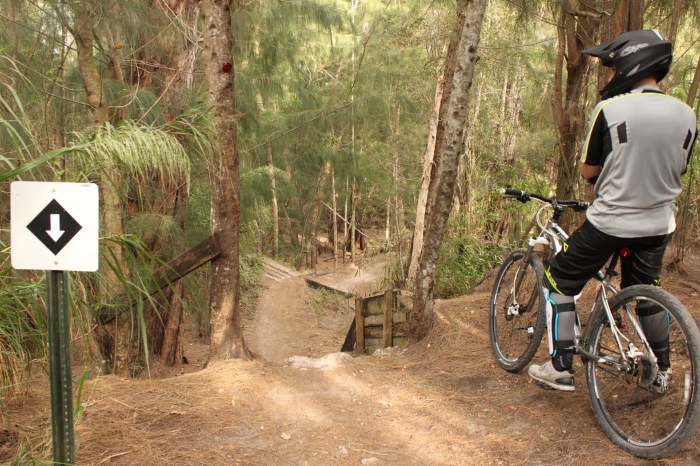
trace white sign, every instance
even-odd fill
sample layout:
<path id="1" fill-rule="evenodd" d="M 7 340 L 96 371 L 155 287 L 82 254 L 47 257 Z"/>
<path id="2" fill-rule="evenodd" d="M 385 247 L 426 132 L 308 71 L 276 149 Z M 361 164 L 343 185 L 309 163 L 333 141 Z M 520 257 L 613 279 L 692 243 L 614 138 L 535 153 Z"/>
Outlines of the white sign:
<path id="1" fill-rule="evenodd" d="M 13 268 L 29 270 L 97 271 L 99 262 L 98 245 L 99 197 L 97 184 L 88 183 L 29 182 L 11 182 L 11 260 Z"/>

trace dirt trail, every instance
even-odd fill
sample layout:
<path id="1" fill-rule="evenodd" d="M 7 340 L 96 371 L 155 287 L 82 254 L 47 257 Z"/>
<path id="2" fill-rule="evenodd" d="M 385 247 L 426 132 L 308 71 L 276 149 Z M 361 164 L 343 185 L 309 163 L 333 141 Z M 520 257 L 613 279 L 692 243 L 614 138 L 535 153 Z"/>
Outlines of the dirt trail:
<path id="1" fill-rule="evenodd" d="M 346 299 L 322 308 L 318 292 L 307 287 L 300 276 L 269 282 L 254 317 L 246 322 L 245 331 L 249 345 L 263 357 L 255 361 L 222 361 L 202 370 L 160 380 L 123 380 L 113 376 L 97 378 L 86 383 L 84 416 L 76 423 L 80 438 L 77 464 L 168 465 L 355 465 L 588 464 L 640 465 L 645 464 L 693 465 L 700 463 L 700 434 L 689 446 L 667 461 L 644 463 L 613 446 L 595 424 L 580 367 L 574 393 L 546 392 L 530 382 L 525 374 L 507 374 L 494 365 L 488 346 L 487 311 L 490 279 L 471 295 L 437 303 L 434 329 L 424 341 L 404 351 L 394 349 L 367 357 L 338 353 L 353 314 Z M 37 389 L 12 406 L 11 419 L 22 419 L 15 429 L 23 435 L 50 436 L 48 393 Z M 343 283 L 354 271 L 347 269 L 337 279 Z"/>
<path id="2" fill-rule="evenodd" d="M 260 299 L 253 319 L 246 322 L 244 332 L 247 344 L 267 362 L 282 363 L 291 356 L 306 356 L 317 357 L 340 351 L 353 318 L 352 299 L 345 296 L 326 292 L 326 296 L 306 285 L 306 277 L 321 285 L 348 295 L 360 294 L 365 295 L 380 290 L 385 260 L 366 261 L 362 268 L 349 264 L 339 263 L 337 268 L 332 261 L 322 260 L 316 270 L 301 274 L 292 272 L 280 273 L 284 268 L 267 261 L 268 279 L 265 284 L 266 288 Z"/>

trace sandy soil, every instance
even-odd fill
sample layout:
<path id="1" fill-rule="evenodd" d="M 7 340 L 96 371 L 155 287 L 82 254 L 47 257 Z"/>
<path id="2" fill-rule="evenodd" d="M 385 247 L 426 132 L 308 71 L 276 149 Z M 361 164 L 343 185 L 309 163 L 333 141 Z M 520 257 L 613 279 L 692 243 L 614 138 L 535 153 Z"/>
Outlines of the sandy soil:
<path id="1" fill-rule="evenodd" d="M 256 313 L 245 321 L 246 341 L 262 357 L 253 361 L 223 361 L 200 369 L 206 357 L 206 344 L 190 341 L 186 354 L 192 363 L 182 375 L 150 380 L 124 380 L 110 375 L 87 381 L 83 393 L 84 412 L 76 423 L 79 442 L 77 464 L 160 465 L 340 465 L 385 464 L 399 465 L 544 464 L 695 465 L 700 463 L 700 435 L 671 459 L 652 463 L 634 458 L 614 446 L 596 425 L 585 389 L 585 381 L 580 367 L 574 393 L 545 391 L 529 381 L 526 374 L 508 374 L 496 366 L 490 354 L 487 326 L 487 308 L 491 282 L 488 278 L 470 295 L 436 304 L 435 326 L 426 340 L 405 350 L 392 349 L 366 356 L 338 353 L 353 316 L 350 300 L 311 289 L 299 275 L 268 281 Z M 5 424 L 12 426 L 14 442 L 0 443 L 0 460 L 19 453 L 10 447 L 20 439 L 37 446 L 28 454 L 50 459 L 50 411 L 47 387 L 38 383 L 8 406 Z M 700 290 L 698 269 L 693 268 L 688 276 L 669 275 L 666 286 L 685 302 L 694 303 Z M 338 286 L 357 286 L 358 269 L 345 267 L 335 273 Z M 379 260 L 362 272 L 372 283 L 362 285 L 374 288 L 382 266 Z M 333 274 L 322 276 L 333 282 Z"/>

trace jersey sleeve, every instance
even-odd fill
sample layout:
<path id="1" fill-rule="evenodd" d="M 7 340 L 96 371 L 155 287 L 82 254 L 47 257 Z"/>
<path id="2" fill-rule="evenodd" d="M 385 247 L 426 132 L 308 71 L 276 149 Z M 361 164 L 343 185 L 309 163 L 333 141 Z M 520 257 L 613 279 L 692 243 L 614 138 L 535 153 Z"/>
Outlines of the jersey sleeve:
<path id="1" fill-rule="evenodd" d="M 608 153 L 610 152 L 610 148 L 606 148 L 609 143 L 609 138 L 606 138 L 606 135 L 609 130 L 605 115 L 603 108 L 605 100 L 596 106 L 593 113 L 585 141 L 583 147 L 580 161 L 585 164 L 592 165 L 600 165 L 602 166 Z"/>

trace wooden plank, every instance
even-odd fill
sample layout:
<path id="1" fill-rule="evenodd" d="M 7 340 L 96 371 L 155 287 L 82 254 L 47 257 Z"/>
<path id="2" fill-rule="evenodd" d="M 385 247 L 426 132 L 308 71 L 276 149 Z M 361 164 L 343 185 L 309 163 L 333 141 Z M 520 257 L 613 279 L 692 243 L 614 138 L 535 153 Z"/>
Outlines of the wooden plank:
<path id="1" fill-rule="evenodd" d="M 341 290 L 322 283 L 318 281 L 311 278 L 305 278 L 305 280 L 310 287 L 317 289 L 324 289 L 342 295 L 343 297 L 350 298 L 355 297 L 355 293 L 350 293 L 346 291 Z"/>
<path id="2" fill-rule="evenodd" d="M 370 296 L 365 298 L 365 313 L 367 316 L 372 315 L 376 315 L 383 316 L 384 310 L 384 293 L 376 295 Z"/>
<path id="3" fill-rule="evenodd" d="M 384 316 L 382 315 L 368 315 L 366 316 L 365 317 L 365 326 L 369 327 L 372 326 L 382 326 L 384 321 Z"/>
<path id="4" fill-rule="evenodd" d="M 364 312 L 364 301 L 362 297 L 357 296 L 355 302 L 355 306 L 356 314 L 355 318 L 356 328 L 355 336 L 356 340 L 356 344 L 355 351 L 358 353 L 365 353 Z"/>
<path id="5" fill-rule="evenodd" d="M 154 274 L 154 283 L 149 294 L 149 296 L 170 285 L 215 258 L 221 253 L 219 244 L 215 236 L 213 235 L 207 238 L 175 258 L 169 262 Z M 108 323 L 122 313 L 129 309 L 131 306 L 127 304 L 120 307 L 112 308 L 103 308 L 99 311 L 98 318 L 102 323 Z M 118 303 L 128 301 L 127 296 L 123 294 L 116 297 L 114 301 Z"/>
<path id="6" fill-rule="evenodd" d="M 394 290 L 387 290 L 384 295 L 384 305 L 383 338 L 383 348 L 392 347 L 392 327 L 393 321 L 394 299 Z"/>
<path id="7" fill-rule="evenodd" d="M 365 326 L 383 326 L 385 317 L 382 313 L 382 315 L 365 315 Z M 407 316 L 405 312 L 398 312 L 394 311 L 392 318 L 393 325 L 407 322 Z"/>
<path id="8" fill-rule="evenodd" d="M 382 340 L 384 335 L 383 326 L 374 326 L 372 327 L 365 327 L 365 341 L 371 338 Z M 399 336 L 408 336 L 408 327 L 399 327 L 395 326 L 392 330 L 393 339 Z"/>
<path id="9" fill-rule="evenodd" d="M 193 247 L 189 250 L 183 253 L 168 263 L 167 266 L 155 274 L 155 284 L 156 288 L 153 293 L 182 278 L 198 268 L 216 257 L 221 253 L 219 245 L 215 236 L 210 236 Z"/>

